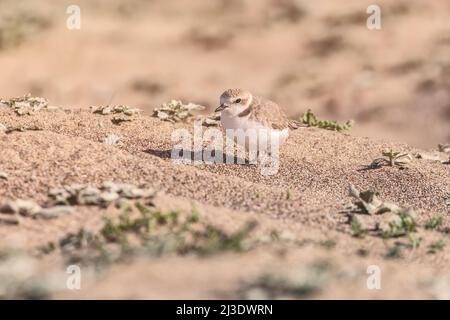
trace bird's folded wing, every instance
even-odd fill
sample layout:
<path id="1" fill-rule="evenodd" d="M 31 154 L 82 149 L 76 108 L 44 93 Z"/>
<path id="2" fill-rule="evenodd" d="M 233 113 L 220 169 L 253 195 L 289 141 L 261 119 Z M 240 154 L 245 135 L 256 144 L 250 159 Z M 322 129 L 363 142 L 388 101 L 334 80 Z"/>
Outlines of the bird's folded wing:
<path id="1" fill-rule="evenodd" d="M 279 130 L 283 130 L 291 127 L 291 122 L 281 108 L 275 103 L 269 100 L 265 100 L 258 97 L 254 97 L 252 102 L 249 108 L 248 114 L 250 119 L 254 120 L 261 123 L 265 126 L 271 128 Z M 247 111 L 248 110 L 244 110 L 243 113 Z"/>

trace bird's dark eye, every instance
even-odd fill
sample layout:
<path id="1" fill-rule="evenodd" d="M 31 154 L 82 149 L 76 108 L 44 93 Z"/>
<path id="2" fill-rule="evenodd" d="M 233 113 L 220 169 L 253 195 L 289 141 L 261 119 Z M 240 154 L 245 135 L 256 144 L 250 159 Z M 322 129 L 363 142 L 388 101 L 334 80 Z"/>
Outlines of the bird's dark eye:
<path id="1" fill-rule="evenodd" d="M 239 98 L 235 100 L 235 103 L 240 103 L 241 101 L 241 99 Z"/>

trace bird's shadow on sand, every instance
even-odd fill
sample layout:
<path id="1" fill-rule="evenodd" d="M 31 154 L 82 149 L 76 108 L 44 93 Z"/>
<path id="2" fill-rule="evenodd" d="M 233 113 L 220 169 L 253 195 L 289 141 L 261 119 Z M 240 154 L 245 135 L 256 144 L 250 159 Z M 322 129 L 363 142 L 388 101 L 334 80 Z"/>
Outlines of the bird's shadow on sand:
<path id="1" fill-rule="evenodd" d="M 194 151 L 192 150 L 174 149 L 167 150 L 149 149 L 145 149 L 144 152 L 163 159 L 183 159 L 193 161 L 203 161 L 210 164 L 223 164 L 227 163 L 247 165 L 256 163 L 251 163 L 248 159 L 225 153 L 221 150 L 213 150 L 211 151 L 207 149 L 198 150 Z M 217 154 L 219 159 L 215 159 Z M 210 160 L 208 158 L 210 153 Z M 205 155 L 208 154 L 208 157 Z M 222 162 L 219 160 L 222 159 Z"/>

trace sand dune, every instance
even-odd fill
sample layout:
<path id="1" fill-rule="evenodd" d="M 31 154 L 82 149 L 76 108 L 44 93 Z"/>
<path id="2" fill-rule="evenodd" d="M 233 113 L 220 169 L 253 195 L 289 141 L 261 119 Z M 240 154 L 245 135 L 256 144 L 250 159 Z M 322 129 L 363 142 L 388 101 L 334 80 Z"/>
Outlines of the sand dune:
<path id="1" fill-rule="evenodd" d="M 184 277 L 190 279 L 178 288 L 178 297 L 191 298 L 218 297 L 232 298 L 252 294 L 241 288 L 247 282 L 265 272 L 291 272 L 298 266 L 304 269 L 325 259 L 330 266 L 326 273 L 331 280 L 321 284 L 321 290 L 311 292 L 311 297 L 330 298 L 337 292 L 342 297 L 368 297 L 401 298 L 435 297 L 446 293 L 433 291 L 433 283 L 424 284 L 416 279 L 415 273 L 418 269 L 425 274 L 448 273 L 448 247 L 435 254 L 428 253 L 428 246 L 435 241 L 449 238 L 445 231 L 450 225 L 445 216 L 448 211 L 445 199 L 450 187 L 450 170 L 443 162 L 415 158 L 405 169 L 386 166 L 376 169 L 362 170 L 387 147 L 413 154 L 423 152 L 406 145 L 359 137 L 316 128 L 301 128 L 293 132 L 287 144 L 282 146 L 280 171 L 274 176 L 263 176 L 253 165 L 175 165 L 167 155 L 173 146 L 169 136 L 175 128 L 192 129 L 192 124 L 173 124 L 145 115 L 134 115 L 131 121 L 116 125 L 111 122 L 113 115 L 98 115 L 84 109 L 42 110 L 32 115 L 19 116 L 7 108 L 0 108 L 0 122 L 7 127 L 39 128 L 39 131 L 0 133 L 0 171 L 8 173 L 8 180 L 0 178 L 0 200 L 22 198 L 44 203 L 50 189 L 76 183 L 98 186 L 105 181 L 124 182 L 153 188 L 160 191 L 155 203 L 162 210 L 177 209 L 189 211 L 194 204 L 205 219 L 228 230 L 234 230 L 249 220 L 256 220 L 259 226 L 249 239 L 267 239 L 275 231 L 283 235 L 287 245 L 269 242 L 243 253 L 226 253 L 207 258 L 175 256 L 162 257 L 155 261 L 142 257 L 127 265 L 116 264 L 107 269 L 112 275 L 90 281 L 88 289 L 76 293 L 75 297 L 140 298 L 167 298 Z M 368 235 L 362 238 L 352 237 L 345 213 L 345 204 L 351 201 L 348 191 L 349 185 L 378 191 L 382 198 L 416 210 L 417 225 L 423 226 L 431 217 L 445 217 L 438 231 L 421 228 L 416 233 L 422 244 L 414 249 L 409 248 L 407 236 L 388 239 Z M 1 239 L 21 237 L 28 252 L 83 228 L 100 231 L 103 216 L 117 216 L 118 210 L 112 207 L 106 208 L 76 206 L 76 213 L 51 220 L 37 220 L 21 216 L 18 226 L 0 226 Z M 371 291 L 365 288 L 365 268 L 372 263 L 382 266 L 389 283 L 389 291 Z M 122 138 L 119 145 L 107 145 L 101 141 L 111 132 Z M 404 244 L 396 259 L 386 260 L 386 254 L 400 243 Z M 386 215 L 360 215 L 370 223 L 384 222 Z M 58 258 L 58 252 L 41 257 L 41 264 Z M 62 291 L 57 297 L 71 298 L 73 294 Z M 406 274 L 403 266 L 407 261 L 410 273 Z M 141 275 L 148 272 L 148 277 L 143 283 Z M 420 286 L 432 286 L 422 292 Z M 216 282 L 207 279 L 222 278 Z M 404 292 L 403 285 L 411 289 Z M 356 283 L 351 270 L 355 271 Z M 110 290 L 116 287 L 127 289 Z"/>

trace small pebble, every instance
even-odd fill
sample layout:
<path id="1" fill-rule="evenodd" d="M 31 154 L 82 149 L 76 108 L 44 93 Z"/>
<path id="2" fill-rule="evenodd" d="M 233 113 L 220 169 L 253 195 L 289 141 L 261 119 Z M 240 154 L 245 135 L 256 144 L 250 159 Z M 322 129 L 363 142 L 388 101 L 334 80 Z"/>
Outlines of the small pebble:
<path id="1" fill-rule="evenodd" d="M 8 180 L 9 177 L 7 173 L 0 171 L 0 179 Z"/>

